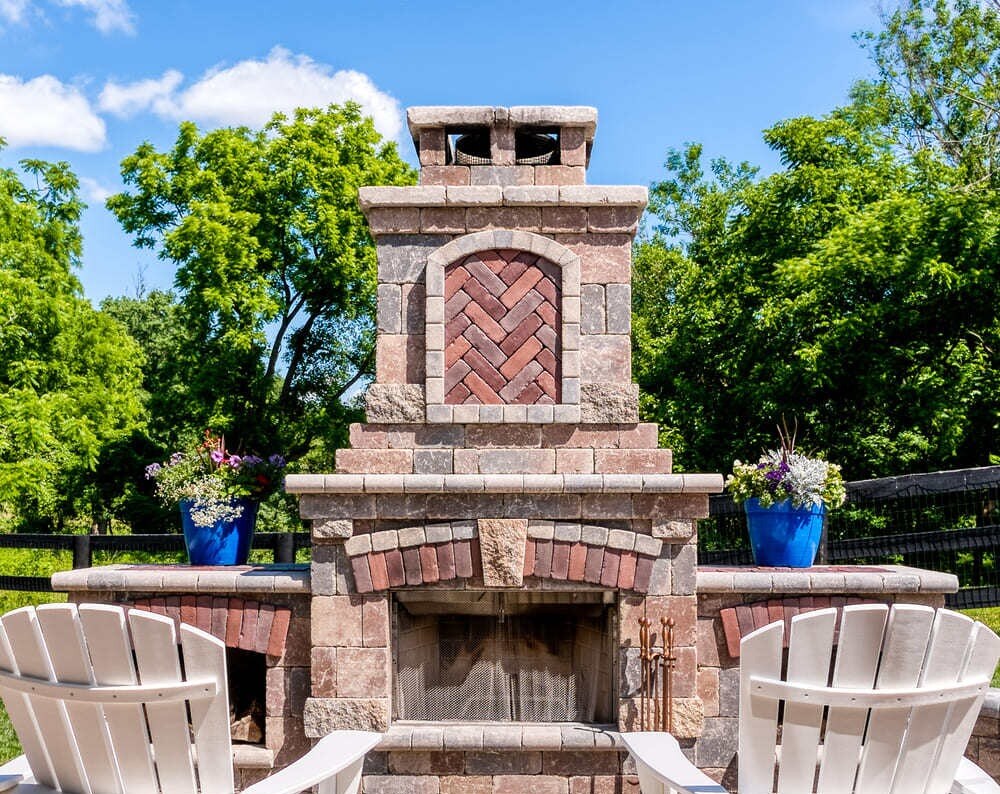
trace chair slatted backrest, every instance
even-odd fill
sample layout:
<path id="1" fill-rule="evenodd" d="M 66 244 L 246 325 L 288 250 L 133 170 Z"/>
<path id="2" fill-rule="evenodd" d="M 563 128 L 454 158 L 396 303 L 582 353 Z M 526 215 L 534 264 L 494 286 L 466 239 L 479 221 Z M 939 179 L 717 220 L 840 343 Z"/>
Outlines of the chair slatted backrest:
<path id="1" fill-rule="evenodd" d="M 741 794 L 817 792 L 821 794 L 943 794 L 949 790 L 1000 656 L 1000 638 L 985 626 L 955 612 L 915 605 L 862 605 L 844 607 L 839 628 L 839 641 L 835 643 L 838 609 L 826 609 L 797 616 L 792 620 L 786 670 L 782 676 L 783 623 L 774 623 L 745 636 L 741 645 L 739 752 L 739 782 Z"/>
<path id="2" fill-rule="evenodd" d="M 15 610 L 0 617 L 0 692 L 36 780 L 46 786 L 75 794 L 190 794 L 200 791 L 227 794 L 234 792 L 224 643 L 204 632 L 156 614 L 107 605 L 54 604 Z"/>

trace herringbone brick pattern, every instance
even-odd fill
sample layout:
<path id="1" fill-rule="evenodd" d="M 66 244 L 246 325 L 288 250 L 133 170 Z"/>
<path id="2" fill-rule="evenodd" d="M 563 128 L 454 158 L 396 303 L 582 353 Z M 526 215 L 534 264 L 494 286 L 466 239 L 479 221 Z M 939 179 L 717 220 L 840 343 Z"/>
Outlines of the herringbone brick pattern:
<path id="1" fill-rule="evenodd" d="M 560 367 L 561 293 L 559 268 L 549 261 L 524 251 L 493 250 L 478 253 L 448 266 L 445 272 L 445 404 L 554 404 L 560 401 Z"/>

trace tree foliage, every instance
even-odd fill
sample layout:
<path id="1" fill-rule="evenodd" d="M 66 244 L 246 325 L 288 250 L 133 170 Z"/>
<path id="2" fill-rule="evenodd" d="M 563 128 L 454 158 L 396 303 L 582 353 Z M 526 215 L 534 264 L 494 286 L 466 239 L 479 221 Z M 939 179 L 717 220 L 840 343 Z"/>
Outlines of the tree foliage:
<path id="1" fill-rule="evenodd" d="M 119 316 L 130 313 L 138 324 L 145 312 L 169 312 L 184 329 L 184 345 L 175 361 L 146 377 L 162 399 L 162 435 L 211 427 L 226 432 L 232 448 L 282 450 L 298 456 L 320 439 L 338 440 L 345 424 L 344 394 L 372 369 L 375 256 L 367 226 L 357 203 L 357 190 L 361 185 L 413 183 L 414 175 L 390 143 L 385 143 L 355 103 L 318 110 L 300 110 L 290 119 L 278 113 L 262 130 L 227 128 L 201 134 L 192 123 L 181 124 L 174 148 L 162 153 L 146 142 L 122 162 L 122 176 L 129 189 L 107 202 L 137 246 L 156 249 L 160 257 L 175 264 L 176 305 L 165 305 L 161 296 L 148 296 L 145 305 L 120 303 L 112 309 Z M 174 345 L 168 326 L 160 326 L 158 339 Z M 147 349 L 156 341 L 148 334 Z"/>
<path id="2" fill-rule="evenodd" d="M 821 119 L 801 118 L 781 122 L 765 132 L 765 140 L 779 155 L 784 168 L 763 179 L 749 166 L 716 161 L 706 177 L 697 145 L 671 155 L 668 178 L 652 187 L 651 204 L 657 227 L 636 249 L 636 367 L 648 414 L 663 422 L 679 459 L 686 467 L 728 471 L 734 459 L 755 459 L 762 446 L 774 446 L 774 428 L 783 416 L 799 418 L 809 447 L 842 464 L 849 479 L 985 463 L 996 449 L 1000 414 L 996 403 L 1000 250 L 997 194 L 991 190 L 967 191 L 964 168 L 924 152 L 919 158 L 902 155 L 892 133 L 867 108 L 854 105 Z"/>
<path id="3" fill-rule="evenodd" d="M 71 268 L 78 263 L 81 247 L 78 220 L 83 206 L 77 195 L 78 182 L 66 165 L 24 160 L 21 165 L 36 187 L 29 187 L 13 169 L 0 169 L 0 508 L 35 526 L 59 525 L 68 514 L 92 511 L 93 490 L 89 486 L 103 446 L 129 434 L 141 421 L 140 369 L 142 361 L 140 350 L 118 323 L 90 307 Z"/>

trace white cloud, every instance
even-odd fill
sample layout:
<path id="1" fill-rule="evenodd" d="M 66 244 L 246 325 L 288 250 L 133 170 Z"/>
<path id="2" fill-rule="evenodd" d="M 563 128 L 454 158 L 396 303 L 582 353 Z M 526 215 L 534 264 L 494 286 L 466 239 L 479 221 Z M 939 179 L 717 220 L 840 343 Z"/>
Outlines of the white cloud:
<path id="1" fill-rule="evenodd" d="M 176 72 L 167 72 L 158 80 L 147 80 L 124 85 L 109 82 L 101 96 L 101 107 L 114 113 L 135 113 L 144 106 L 161 116 L 177 120 L 186 119 L 209 125 L 239 125 L 262 126 L 276 110 L 289 113 L 298 107 L 317 107 L 354 100 L 373 118 L 377 129 L 386 138 L 397 140 L 402 128 L 402 114 L 398 103 L 393 97 L 379 90 L 367 75 L 353 70 L 337 71 L 304 55 L 296 55 L 276 46 L 264 60 L 244 60 L 230 67 L 213 69 L 183 91 L 169 84 Z"/>
<path id="2" fill-rule="evenodd" d="M 98 180 L 88 177 L 80 177 L 80 183 L 84 197 L 90 202 L 102 205 L 115 192 L 101 184 Z"/>
<path id="3" fill-rule="evenodd" d="M 30 0 L 0 0 L 0 19 L 10 23 L 17 24 L 23 22 L 27 11 L 30 5 Z"/>
<path id="4" fill-rule="evenodd" d="M 98 151 L 105 145 L 106 129 L 104 121 L 95 113 L 86 97 L 76 88 L 62 83 L 52 75 L 43 75 L 25 82 L 14 76 L 0 74 L 0 134 L 11 147 L 38 145 L 45 146 L 58 146 L 81 151 Z"/>
<path id="5" fill-rule="evenodd" d="M 135 33 L 134 20 L 134 15 L 125 0 L 55 0 L 58 4 L 64 7 L 80 7 L 92 13 L 94 26 L 103 34 L 107 34 L 117 31 L 129 34 Z"/>
<path id="6" fill-rule="evenodd" d="M 121 117 L 130 117 L 143 110 L 150 108 L 161 115 L 169 115 L 173 109 L 172 96 L 183 80 L 183 75 L 175 70 L 167 70 L 160 79 L 147 79 L 128 84 L 120 84 L 114 81 L 109 81 L 102 90 L 99 99 L 99 108 L 103 111 L 110 112 Z"/>

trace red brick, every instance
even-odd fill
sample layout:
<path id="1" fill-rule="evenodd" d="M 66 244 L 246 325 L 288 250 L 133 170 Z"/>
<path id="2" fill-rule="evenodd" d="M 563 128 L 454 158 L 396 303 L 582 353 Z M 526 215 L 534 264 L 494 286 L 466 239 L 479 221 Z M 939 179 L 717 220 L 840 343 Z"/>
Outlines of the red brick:
<path id="1" fill-rule="evenodd" d="M 411 547 L 402 550 L 403 565 L 406 578 L 406 584 L 410 586 L 414 586 L 422 584 L 422 580 L 419 550 L 415 547 Z"/>
<path id="2" fill-rule="evenodd" d="M 196 603 L 196 624 L 199 629 L 210 633 L 212 626 L 212 597 L 208 595 L 197 596 Z"/>
<path id="3" fill-rule="evenodd" d="M 453 580 L 456 576 L 456 569 L 454 551 L 452 542 L 447 542 L 435 546 L 435 552 L 437 556 L 437 563 L 439 575 L 441 581 L 448 581 Z"/>
<path id="4" fill-rule="evenodd" d="M 535 545 L 535 558 L 533 574 L 535 577 L 546 578 L 550 576 L 553 552 L 553 542 L 546 540 L 536 540 Z"/>
<path id="5" fill-rule="evenodd" d="M 366 593 L 373 591 L 373 584 L 369 567 L 367 555 L 361 554 L 350 559 L 356 591 L 360 593 Z"/>
<path id="6" fill-rule="evenodd" d="M 590 583 L 596 584 L 600 583 L 603 566 L 604 549 L 600 547 L 588 547 L 587 550 L 584 580 Z"/>
<path id="7" fill-rule="evenodd" d="M 551 569 L 550 574 L 553 579 L 560 580 L 564 580 L 568 579 L 571 544 L 559 541 L 554 541 L 553 546 Z"/>
<path id="8" fill-rule="evenodd" d="M 463 285 L 463 291 L 467 294 L 483 309 L 495 320 L 499 322 L 507 312 L 507 307 L 477 279 L 470 279 Z"/>
<path id="9" fill-rule="evenodd" d="M 381 590 L 385 590 L 389 588 L 389 576 L 386 561 L 386 556 L 384 552 L 376 552 L 368 554 L 369 567 L 372 583 L 373 590 L 377 591 Z"/>
<path id="10" fill-rule="evenodd" d="M 501 404 L 503 401 L 494 389 L 478 375 L 476 371 L 472 371 L 465 376 L 463 383 L 475 397 L 477 402 L 484 404 Z"/>
<path id="11" fill-rule="evenodd" d="M 601 576 L 601 584 L 606 587 L 616 587 L 620 568 L 620 553 L 618 550 L 607 548 L 604 552 L 603 564 Z"/>
<path id="12" fill-rule="evenodd" d="M 576 543 L 571 547 L 568 577 L 571 581 L 584 581 L 585 569 L 587 558 L 588 547 L 581 543 Z"/>
<path id="13" fill-rule="evenodd" d="M 180 596 L 169 596 L 164 599 L 164 604 L 165 614 L 176 622 L 180 622 Z"/>
<path id="14" fill-rule="evenodd" d="M 471 343 L 463 336 L 456 334 L 456 338 L 447 345 L 445 352 L 445 366 L 450 367 L 457 361 L 461 359 L 472 347 Z"/>
<path id="15" fill-rule="evenodd" d="M 483 570 L 481 554 L 481 547 L 478 537 L 470 541 L 470 550 L 472 569 L 472 577 L 481 577 Z"/>
<path id="16" fill-rule="evenodd" d="M 470 302 L 465 308 L 465 313 L 471 321 L 487 335 L 493 342 L 498 343 L 502 341 L 507 335 L 506 330 L 498 323 L 483 309 L 474 302 Z"/>
<path id="17" fill-rule="evenodd" d="M 540 403 L 546 395 L 537 383 L 529 383 L 524 389 L 519 392 L 513 402 L 517 404 L 524 404 L 526 405 Z"/>
<path id="18" fill-rule="evenodd" d="M 754 628 L 761 628 L 769 624 L 770 620 L 766 602 L 760 601 L 751 605 L 751 610 Z"/>
<path id="19" fill-rule="evenodd" d="M 273 604 L 261 604 L 258 611 L 257 623 L 252 650 L 258 653 L 266 653 L 269 645 L 270 633 L 274 618 L 275 608 Z"/>
<path id="20" fill-rule="evenodd" d="M 228 604 L 228 614 L 225 637 L 225 644 L 229 647 L 234 648 L 238 647 L 243 616 L 243 600 L 236 598 L 230 598 Z"/>
<path id="21" fill-rule="evenodd" d="M 720 617 L 726 640 L 727 649 L 731 657 L 738 658 L 740 654 L 740 644 L 741 634 L 735 607 L 720 610 Z"/>
<path id="22" fill-rule="evenodd" d="M 181 599 L 180 607 L 181 611 L 181 622 L 193 626 L 197 626 L 197 600 L 195 595 L 183 595 Z"/>
<path id="23" fill-rule="evenodd" d="M 464 356 L 465 362 L 471 366 L 474 373 L 480 377 L 487 384 L 494 394 L 506 385 L 507 380 L 490 362 L 486 360 L 478 350 L 470 349 Z M 472 389 L 475 394 L 476 390 Z"/>
<path id="24" fill-rule="evenodd" d="M 221 597 L 212 597 L 212 616 L 210 633 L 217 638 L 224 642 L 227 634 L 228 610 L 228 599 Z"/>
<path id="25" fill-rule="evenodd" d="M 424 545 L 419 548 L 420 563 L 423 583 L 428 584 L 432 584 L 438 582 L 440 578 L 437 561 L 437 555 L 433 546 L 428 545 Z"/>
<path id="26" fill-rule="evenodd" d="M 530 537 L 526 539 L 524 560 L 523 567 L 523 577 L 529 577 L 534 575 L 536 548 L 535 540 Z"/>
<path id="27" fill-rule="evenodd" d="M 459 293 L 465 298 L 459 299 L 453 298 L 445 307 L 445 345 L 447 346 L 456 340 L 472 326 L 472 322 L 461 310 L 468 301 L 462 301 L 469 296 Z"/>
<path id="28" fill-rule="evenodd" d="M 500 368 L 501 374 L 506 378 L 512 380 L 538 352 L 542 350 L 542 344 L 538 341 L 537 337 L 532 336 L 517 350 L 508 359 Z"/>
<path id="29" fill-rule="evenodd" d="M 632 589 L 634 582 L 636 570 L 637 556 L 635 552 L 630 551 L 622 552 L 617 586 L 622 589 Z"/>
<path id="30" fill-rule="evenodd" d="M 639 555 L 637 560 L 635 577 L 633 587 L 634 591 L 644 593 L 648 590 L 652 573 L 654 559 L 644 555 Z"/>
<path id="31" fill-rule="evenodd" d="M 254 650 L 255 643 L 259 608 L 259 602 L 252 600 L 244 601 L 244 611 L 240 630 L 239 643 L 238 647 L 243 650 Z"/>
<path id="32" fill-rule="evenodd" d="M 534 286 L 544 276 L 538 268 L 532 267 L 526 269 L 516 281 L 508 287 L 500 297 L 500 301 L 509 309 L 519 302 Z"/>
<path id="33" fill-rule="evenodd" d="M 473 570 L 471 548 L 472 544 L 470 540 L 460 540 L 453 543 L 455 557 L 456 573 L 457 577 L 462 578 L 471 578 L 473 575 Z"/>
<path id="34" fill-rule="evenodd" d="M 402 553 L 397 549 L 393 549 L 386 552 L 386 557 L 385 557 L 389 582 L 390 587 L 399 587 L 405 584 L 405 570 L 403 566 Z"/>
<path id="35" fill-rule="evenodd" d="M 149 611 L 162 615 L 167 615 L 166 604 L 164 597 L 155 597 L 150 599 L 149 600 Z"/>
<path id="36" fill-rule="evenodd" d="M 499 275 L 506 285 L 513 284 L 525 271 L 528 268 L 529 264 L 519 259 L 515 259 L 500 271 Z"/>
<path id="37" fill-rule="evenodd" d="M 291 610 L 287 607 L 276 607 L 270 633 L 267 649 L 267 655 L 272 656 L 280 656 L 284 653 L 285 645 L 291 618 Z"/>

